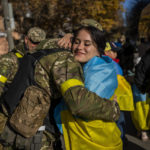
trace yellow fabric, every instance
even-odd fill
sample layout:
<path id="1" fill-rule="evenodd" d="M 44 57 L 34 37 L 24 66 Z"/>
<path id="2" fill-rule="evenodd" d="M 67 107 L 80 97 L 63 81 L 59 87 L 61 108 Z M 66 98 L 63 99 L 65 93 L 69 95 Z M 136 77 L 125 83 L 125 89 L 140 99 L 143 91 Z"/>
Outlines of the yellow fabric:
<path id="1" fill-rule="evenodd" d="M 134 111 L 134 104 L 132 90 L 130 85 L 123 76 L 119 75 L 117 75 L 118 85 L 117 89 L 115 90 L 114 94 L 111 98 L 112 101 L 113 98 L 115 94 L 117 97 L 117 102 L 119 103 L 120 109 L 120 110 L 127 111 Z"/>
<path id="2" fill-rule="evenodd" d="M 141 131 L 142 130 L 149 130 L 150 128 L 150 104 L 146 101 L 147 102 L 138 101 L 140 102 L 136 102 L 135 107 L 135 109 L 132 113 L 131 111 L 131 116 L 134 124 L 137 130 Z"/>
<path id="3" fill-rule="evenodd" d="M 72 87 L 77 86 L 84 86 L 83 82 L 79 81 L 81 80 L 75 79 L 70 79 L 61 84 L 61 92 L 63 96 L 67 90 Z"/>
<path id="4" fill-rule="evenodd" d="M 22 58 L 23 56 L 19 53 L 15 53 L 18 58 Z"/>
<path id="5" fill-rule="evenodd" d="M 61 112 L 61 116 L 63 132 L 65 143 L 66 150 L 122 150 L 122 141 L 120 137 L 121 135 L 121 133 L 117 126 L 115 122 L 104 122 L 100 120 L 88 121 L 87 122 L 82 120 L 78 118 L 73 117 L 69 111 L 67 110 Z"/>
<path id="6" fill-rule="evenodd" d="M 110 51 L 111 49 L 111 47 L 109 43 L 110 42 L 106 42 L 106 46 L 104 50 L 105 51 Z"/>
<path id="7" fill-rule="evenodd" d="M 7 79 L 5 76 L 1 75 L 0 76 L 0 82 L 4 83 L 8 80 Z"/>

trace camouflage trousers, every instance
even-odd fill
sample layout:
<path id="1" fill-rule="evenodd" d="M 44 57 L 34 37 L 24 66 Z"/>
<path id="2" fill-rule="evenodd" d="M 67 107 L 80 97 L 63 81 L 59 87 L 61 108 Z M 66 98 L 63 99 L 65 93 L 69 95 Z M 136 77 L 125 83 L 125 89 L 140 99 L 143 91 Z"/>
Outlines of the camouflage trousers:
<path id="1" fill-rule="evenodd" d="M 0 150 L 39 150 L 54 150 L 54 146 L 55 140 L 54 136 L 50 133 L 46 131 L 42 131 L 38 132 L 37 133 L 36 135 L 30 138 L 25 138 L 22 136 L 18 134 L 17 134 L 11 130 L 6 126 L 0 136 Z"/>

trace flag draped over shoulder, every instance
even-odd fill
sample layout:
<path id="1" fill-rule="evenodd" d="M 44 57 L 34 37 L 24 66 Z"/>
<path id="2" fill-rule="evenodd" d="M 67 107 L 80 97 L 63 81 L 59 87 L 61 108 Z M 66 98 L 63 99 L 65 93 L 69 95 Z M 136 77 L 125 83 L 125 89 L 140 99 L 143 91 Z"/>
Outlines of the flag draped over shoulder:
<path id="1" fill-rule="evenodd" d="M 128 82 L 123 75 L 123 73 L 122 69 L 119 64 L 114 61 L 113 61 L 115 68 L 115 69 L 117 73 L 118 86 L 114 93 L 114 95 L 118 96 L 117 97 L 117 101 L 119 105 L 120 109 L 120 110 L 125 111 L 134 111 L 134 104 L 132 90 L 131 86 Z M 112 100 L 114 96 L 112 96 L 111 98 Z"/>
<path id="2" fill-rule="evenodd" d="M 105 98 L 109 99 L 114 93 L 114 92 L 118 85 L 117 76 L 114 66 L 113 60 L 107 56 L 104 56 L 100 57 L 93 57 L 90 61 L 85 64 L 83 68 L 85 80 L 85 87 L 89 90 L 96 93 L 98 95 L 103 98 Z"/>
<path id="3" fill-rule="evenodd" d="M 55 109 L 55 113 L 54 117 L 58 126 L 63 133 L 64 137 L 66 150 L 80 150 L 84 149 L 89 150 L 95 150 L 99 149 L 104 150 L 122 150 L 122 142 L 120 136 L 121 135 L 120 131 L 115 122 L 105 122 L 101 120 L 86 121 L 77 117 L 78 116 L 73 116 L 66 107 L 63 101 Z M 109 99 L 114 93 L 114 92 L 118 85 L 117 76 L 117 74 L 114 67 L 113 60 L 107 56 L 104 56 L 100 57 L 94 57 L 87 63 L 83 66 L 84 75 L 85 79 L 85 87 L 89 89 L 90 91 L 94 92 L 101 97 Z M 61 115 L 58 117 L 58 113 L 59 111 Z M 57 120 L 57 119 L 61 119 L 62 120 Z M 114 136 L 109 136 L 112 135 Z"/>
<path id="4" fill-rule="evenodd" d="M 132 120 L 137 130 L 141 131 L 142 130 L 149 130 L 150 128 L 150 121 L 149 119 L 150 113 L 149 109 L 150 111 L 150 99 L 148 95 L 149 94 L 144 93 L 146 94 L 142 94 L 138 89 L 136 86 L 137 85 L 133 85 L 132 87 L 134 99 L 135 105 L 135 109 L 131 114 Z"/>

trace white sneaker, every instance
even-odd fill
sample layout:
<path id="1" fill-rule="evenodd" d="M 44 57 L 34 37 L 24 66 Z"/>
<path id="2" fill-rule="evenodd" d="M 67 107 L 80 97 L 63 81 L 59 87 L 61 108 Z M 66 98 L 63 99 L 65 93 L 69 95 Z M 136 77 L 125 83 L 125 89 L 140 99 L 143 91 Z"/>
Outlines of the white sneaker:
<path id="1" fill-rule="evenodd" d="M 143 131 L 141 133 L 141 140 L 144 141 L 144 142 L 149 140 L 149 136 L 148 138 L 147 132 Z"/>

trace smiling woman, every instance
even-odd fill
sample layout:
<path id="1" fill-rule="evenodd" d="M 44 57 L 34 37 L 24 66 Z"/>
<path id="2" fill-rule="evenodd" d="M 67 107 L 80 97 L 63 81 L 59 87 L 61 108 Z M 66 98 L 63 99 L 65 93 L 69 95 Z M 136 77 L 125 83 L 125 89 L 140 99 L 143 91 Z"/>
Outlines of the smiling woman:
<path id="1" fill-rule="evenodd" d="M 81 63 L 83 68 L 84 74 L 84 79 L 85 88 L 95 93 L 99 96 L 107 99 L 114 98 L 114 92 L 118 84 L 117 80 L 117 76 L 112 59 L 107 56 L 103 55 L 106 44 L 105 36 L 103 32 L 96 28 L 92 26 L 83 26 L 76 31 L 74 35 L 72 49 L 74 56 L 75 60 Z M 66 150 L 84 150 L 82 149 L 91 150 L 98 150 L 96 149 L 105 150 L 122 150 L 122 143 L 120 135 L 121 135 L 120 131 L 115 122 L 106 121 L 106 117 L 101 120 L 87 120 L 80 118 L 77 114 L 76 116 L 72 115 L 66 106 L 63 102 L 59 105 L 58 105 L 55 112 L 56 123 L 64 137 L 65 144 Z M 62 128 L 59 121 L 56 117 L 61 118 Z M 89 107 L 90 113 L 93 113 L 92 107 Z M 58 115 L 58 108 L 60 111 L 60 117 L 56 116 Z M 106 107 L 108 113 L 110 111 Z M 94 98 L 91 102 L 96 100 Z M 83 107 L 87 107 L 86 105 Z"/>
<path id="2" fill-rule="evenodd" d="M 103 49 L 104 50 L 106 43 L 104 32 L 99 30 L 94 27 L 90 26 L 86 26 L 88 27 L 82 27 L 78 30 L 76 32 L 74 37 L 72 50 L 73 50 L 74 55 L 75 59 L 81 63 L 85 63 L 89 61 L 92 57 L 97 56 L 99 56 L 103 54 L 104 53 Z"/>

